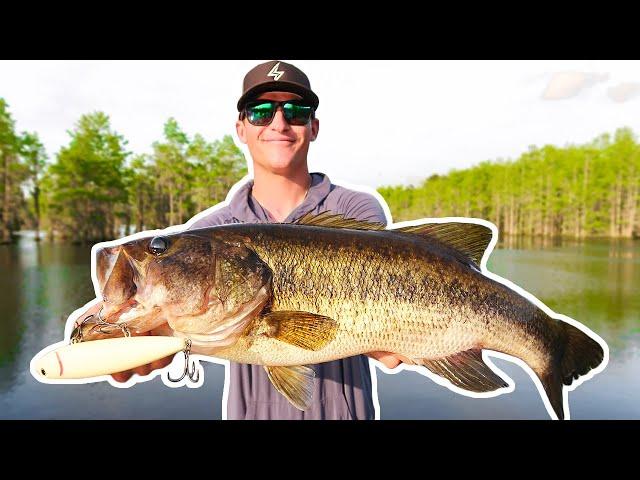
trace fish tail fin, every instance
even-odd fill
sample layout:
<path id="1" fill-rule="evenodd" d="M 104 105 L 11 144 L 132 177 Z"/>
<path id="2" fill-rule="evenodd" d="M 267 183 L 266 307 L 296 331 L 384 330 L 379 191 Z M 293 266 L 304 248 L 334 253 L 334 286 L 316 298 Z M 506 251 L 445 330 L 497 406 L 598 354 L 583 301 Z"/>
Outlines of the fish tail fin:
<path id="1" fill-rule="evenodd" d="M 570 324 L 547 317 L 547 322 L 553 322 L 552 329 L 557 330 L 557 353 L 543 372 L 537 372 L 552 407 L 559 419 L 564 419 L 563 394 L 563 385 L 571 385 L 574 380 L 600 365 L 604 358 L 604 351 L 601 345 L 581 330 Z"/>
<path id="2" fill-rule="evenodd" d="M 548 399 L 559 420 L 564 420 L 565 416 L 564 412 L 563 393 L 563 388 L 562 383 L 559 379 L 555 371 L 552 371 L 548 373 L 540 375 L 540 379 Z"/>
<path id="3" fill-rule="evenodd" d="M 581 330 L 570 324 L 562 321 L 560 325 L 564 328 L 564 332 L 566 336 L 566 346 L 560 362 L 560 367 L 562 383 L 566 385 L 571 385 L 574 380 L 600 365 L 604 358 L 604 351 L 601 345 Z"/>

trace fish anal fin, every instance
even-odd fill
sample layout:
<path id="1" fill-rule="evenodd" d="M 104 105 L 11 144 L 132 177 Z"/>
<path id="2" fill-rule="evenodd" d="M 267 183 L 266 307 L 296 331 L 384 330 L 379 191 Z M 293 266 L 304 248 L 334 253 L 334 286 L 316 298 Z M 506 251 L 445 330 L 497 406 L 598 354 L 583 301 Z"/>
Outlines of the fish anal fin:
<path id="1" fill-rule="evenodd" d="M 270 381 L 276 390 L 280 393 L 296 408 L 303 411 L 308 408 L 313 398 L 315 373 L 313 369 L 300 365 L 298 366 L 264 366 Z"/>
<path id="2" fill-rule="evenodd" d="M 479 349 L 472 349 L 439 359 L 414 359 L 414 362 L 424 366 L 432 372 L 447 379 L 454 385 L 465 390 L 479 393 L 493 391 L 501 388 L 508 387 L 508 384 L 485 363 L 482 358 L 482 351 Z"/>
<path id="3" fill-rule="evenodd" d="M 316 351 L 321 349 L 329 343 L 335 336 L 339 324 L 333 318 L 302 311 L 275 311 L 265 314 L 262 318 L 268 325 L 266 335 L 276 339 L 299 347 L 308 350 Z"/>

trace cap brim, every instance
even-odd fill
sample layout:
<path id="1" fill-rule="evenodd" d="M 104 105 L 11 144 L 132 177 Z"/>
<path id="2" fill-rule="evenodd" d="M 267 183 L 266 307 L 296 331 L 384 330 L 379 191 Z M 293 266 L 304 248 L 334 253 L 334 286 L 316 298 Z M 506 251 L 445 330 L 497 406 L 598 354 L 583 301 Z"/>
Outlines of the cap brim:
<path id="1" fill-rule="evenodd" d="M 310 90 L 300 85 L 293 83 L 282 81 L 274 81 L 261 84 L 254 87 L 243 94 L 236 105 L 239 112 L 242 110 L 246 102 L 252 98 L 266 92 L 275 91 L 280 91 L 294 93 L 301 96 L 304 99 L 310 102 L 316 110 L 319 104 L 319 100 L 316 94 Z"/>

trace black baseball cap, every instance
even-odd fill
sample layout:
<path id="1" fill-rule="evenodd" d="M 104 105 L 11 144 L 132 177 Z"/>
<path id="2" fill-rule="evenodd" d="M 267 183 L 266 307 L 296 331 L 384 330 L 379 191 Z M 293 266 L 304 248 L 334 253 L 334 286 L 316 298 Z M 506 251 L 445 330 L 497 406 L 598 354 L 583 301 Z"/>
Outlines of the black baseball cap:
<path id="1" fill-rule="evenodd" d="M 305 100 L 309 102 L 314 109 L 317 109 L 319 102 L 317 95 L 312 91 L 309 80 L 306 74 L 293 65 L 282 61 L 270 61 L 265 63 L 258 65 L 252 69 L 245 75 L 243 83 L 243 93 L 237 104 L 237 108 L 239 112 L 243 109 L 247 101 L 263 93 L 271 91 L 282 91 L 294 93 L 301 96 Z"/>

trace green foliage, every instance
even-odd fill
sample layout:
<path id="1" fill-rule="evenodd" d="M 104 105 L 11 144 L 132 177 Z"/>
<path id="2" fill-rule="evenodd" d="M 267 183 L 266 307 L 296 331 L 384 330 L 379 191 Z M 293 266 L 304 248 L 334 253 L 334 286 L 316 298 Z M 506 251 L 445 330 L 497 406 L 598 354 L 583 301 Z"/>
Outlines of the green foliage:
<path id="1" fill-rule="evenodd" d="M 36 132 L 23 132 L 20 138 L 20 154 L 24 161 L 27 168 L 28 178 L 32 190 L 35 186 L 42 178 L 46 166 L 47 156 L 45 149 Z"/>
<path id="2" fill-rule="evenodd" d="M 51 236 L 71 239 L 76 242 L 92 242 L 117 238 L 130 233 L 131 227 L 137 231 L 164 228 L 170 225 L 181 224 L 199 212 L 222 200 L 231 186 L 246 174 L 245 158 L 230 136 L 225 136 L 221 141 L 207 142 L 202 135 L 196 134 L 192 139 L 180 127 L 177 121 L 171 117 L 164 125 L 164 139 L 153 143 L 153 154 L 132 155 L 125 150 L 126 140 L 110 128 L 109 119 L 104 113 L 96 112 L 81 117 L 74 130 L 70 132 L 70 144 L 56 155 L 56 162 L 49 166 L 39 184 L 43 194 L 43 213 Z M 25 150 L 25 157 L 40 158 L 35 142 L 30 138 L 30 148 Z"/>
<path id="3" fill-rule="evenodd" d="M 112 238 L 116 236 L 114 218 L 122 212 L 128 202 L 128 194 L 125 183 L 126 177 L 123 173 L 125 161 L 128 155 L 124 148 L 126 140 L 111 129 L 108 116 L 101 112 L 95 112 L 81 117 L 74 130 L 69 132 L 71 140 L 67 147 L 63 147 L 57 155 L 57 162 L 51 165 L 47 172 L 50 177 L 48 195 L 49 211 L 54 214 L 49 216 L 50 227 L 57 231 L 64 239 L 70 237 L 77 242 L 87 242 L 95 238 Z"/>
<path id="4" fill-rule="evenodd" d="M 19 155 L 21 146 L 20 138 L 15 132 L 15 124 L 8 109 L 8 105 L 4 99 L 0 98 L 0 243 L 6 243 L 11 241 L 13 231 L 20 228 L 21 218 L 20 212 L 24 212 L 24 202 L 20 187 L 27 174 L 27 170 Z"/>
<path id="5" fill-rule="evenodd" d="M 386 186 L 378 189 L 388 203 L 395 221 L 432 217 L 459 216 L 483 218 L 494 222 L 503 234 L 583 237 L 588 236 L 630 237 L 640 235 L 640 224 L 638 203 L 640 187 L 640 146 L 630 128 L 621 128 L 612 136 L 605 134 L 582 146 L 569 145 L 563 148 L 548 145 L 541 148 L 531 147 L 516 160 L 485 161 L 467 170 L 452 170 L 445 176 L 433 175 L 417 187 Z"/>
<path id="6" fill-rule="evenodd" d="M 15 133 L 15 124 L 8 109 L 8 105 L 4 99 L 0 97 L 0 145 L 3 155 L 9 152 L 14 152 L 17 148 L 17 137 Z"/>
<path id="7" fill-rule="evenodd" d="M 133 155 L 125 149 L 127 141 L 111 128 L 108 116 L 99 111 L 83 115 L 70 133 L 70 142 L 57 153 L 53 163 L 48 163 L 45 150 L 36 133 L 24 132 L 18 135 L 6 102 L 0 98 L 0 242 L 10 241 L 12 231 L 23 227 L 48 230 L 50 237 L 59 237 L 78 242 L 93 242 L 118 238 L 135 230 L 161 229 L 170 225 L 181 224 L 199 212 L 224 200 L 231 186 L 247 173 L 245 157 L 230 135 L 209 143 L 201 134 L 188 135 L 173 117 L 165 122 L 162 139 L 152 144 L 152 153 Z M 632 237 L 640 235 L 640 147 L 632 130 L 623 127 L 611 135 L 606 133 L 583 145 L 531 147 L 516 160 L 484 161 L 467 170 L 452 170 L 446 175 L 432 175 L 418 186 L 385 186 L 378 189 L 388 203 L 396 221 L 433 217 L 458 216 L 485 218 L 495 223 L 503 235 L 582 236 Z"/>
<path id="8" fill-rule="evenodd" d="M 153 199 L 148 198 L 147 204 L 155 204 L 157 208 L 151 213 L 146 215 L 144 222 L 139 222 L 140 226 L 144 225 L 144 229 L 155 228 L 164 228 L 169 225 L 181 224 L 199 212 L 223 200 L 231 186 L 246 174 L 246 161 L 240 149 L 235 145 L 231 136 L 227 135 L 221 141 L 207 142 L 201 134 L 195 134 L 192 140 L 181 129 L 175 119 L 168 119 L 164 129 L 164 140 L 153 144 L 153 154 L 149 159 L 146 174 L 154 175 Z M 141 208 L 137 214 L 138 219 L 145 215 Z"/>
<path id="9" fill-rule="evenodd" d="M 194 163 L 195 168 L 194 172 L 193 197 L 196 206 L 194 214 L 224 200 L 229 189 L 241 178 L 247 173 L 246 162 L 241 150 L 235 144 L 231 136 L 227 135 L 220 140 L 207 144 L 201 136 L 196 135 L 189 151 L 190 158 Z"/>

